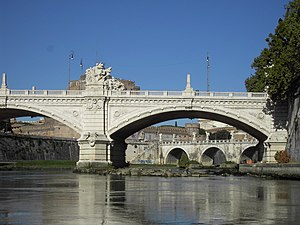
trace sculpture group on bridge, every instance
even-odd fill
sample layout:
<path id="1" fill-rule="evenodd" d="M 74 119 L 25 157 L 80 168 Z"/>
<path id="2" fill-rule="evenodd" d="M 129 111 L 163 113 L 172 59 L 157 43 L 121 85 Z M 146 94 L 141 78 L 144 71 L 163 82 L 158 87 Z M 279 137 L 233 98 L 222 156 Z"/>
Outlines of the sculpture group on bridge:
<path id="1" fill-rule="evenodd" d="M 86 70 L 86 84 L 87 86 L 92 85 L 100 85 L 100 87 L 102 87 L 107 90 L 123 90 L 125 89 L 124 84 L 117 79 L 111 76 L 112 67 L 105 68 L 105 67 L 104 63 L 100 62 L 95 64 L 97 65 Z"/>

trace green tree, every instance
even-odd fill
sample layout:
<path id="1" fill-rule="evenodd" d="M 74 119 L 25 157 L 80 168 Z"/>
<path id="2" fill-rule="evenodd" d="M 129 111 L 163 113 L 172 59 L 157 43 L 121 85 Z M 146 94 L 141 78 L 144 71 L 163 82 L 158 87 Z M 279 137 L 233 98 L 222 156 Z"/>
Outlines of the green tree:
<path id="1" fill-rule="evenodd" d="M 225 130 L 220 130 L 218 131 L 214 132 L 216 133 L 211 133 L 209 136 L 209 140 L 226 140 L 231 139 L 231 135 L 229 131 Z"/>
<path id="2" fill-rule="evenodd" d="M 270 97 L 274 101 L 286 100 L 290 93 L 294 92 L 294 90 L 300 86 L 300 0 L 295 0 L 290 2 L 286 8 L 284 19 L 279 19 L 276 29 L 274 34 L 270 34 L 266 40 L 268 44 L 268 48 L 263 49 L 260 55 L 254 59 L 252 66 L 256 71 L 254 75 L 246 79 L 245 84 L 247 91 L 263 91 L 266 89 Z"/>

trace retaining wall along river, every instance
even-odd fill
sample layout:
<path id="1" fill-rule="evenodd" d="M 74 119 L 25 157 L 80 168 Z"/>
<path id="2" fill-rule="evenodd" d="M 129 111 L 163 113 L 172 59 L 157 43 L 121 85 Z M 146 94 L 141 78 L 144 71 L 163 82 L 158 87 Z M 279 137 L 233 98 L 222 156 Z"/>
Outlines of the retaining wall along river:
<path id="1" fill-rule="evenodd" d="M 79 161 L 79 147 L 76 139 L 59 138 L 55 138 L 35 136 L 31 136 L 10 134 L 0 134 L 0 161 L 5 161 L 28 160 L 70 160 Z"/>

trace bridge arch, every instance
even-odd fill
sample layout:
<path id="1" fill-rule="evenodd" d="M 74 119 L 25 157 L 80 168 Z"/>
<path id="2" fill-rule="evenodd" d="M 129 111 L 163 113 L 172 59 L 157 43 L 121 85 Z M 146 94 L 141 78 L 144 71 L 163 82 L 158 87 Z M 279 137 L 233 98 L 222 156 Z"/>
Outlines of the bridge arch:
<path id="1" fill-rule="evenodd" d="M 244 149 L 241 154 L 240 157 L 240 163 L 247 163 L 248 160 L 251 160 L 253 162 L 257 162 L 258 160 L 258 151 L 257 146 L 249 146 L 245 148 Z"/>
<path id="2" fill-rule="evenodd" d="M 208 147 L 202 152 L 202 153 L 200 157 L 200 161 L 203 165 L 208 166 L 215 165 L 219 165 L 227 161 L 226 156 L 224 150 L 218 147 L 212 146 Z"/>
<path id="3" fill-rule="evenodd" d="M 62 114 L 61 112 L 49 111 L 49 109 L 43 109 L 37 108 L 33 106 L 28 107 L 28 106 L 17 105 L 16 107 L 8 106 L 5 108 L 0 109 L 0 120 L 8 119 L 13 118 L 22 117 L 33 116 L 31 117 L 39 116 L 43 116 L 51 118 L 67 126 L 75 131 L 81 135 L 82 131 L 81 124 L 63 115 Z"/>
<path id="4" fill-rule="evenodd" d="M 190 118 L 201 118 L 219 121 L 233 126 L 239 129 L 243 130 L 259 140 L 263 142 L 269 135 L 268 124 L 262 120 L 257 118 L 257 116 L 254 116 L 245 112 L 243 113 L 239 110 L 226 109 L 222 109 L 215 107 L 195 107 L 187 110 L 186 107 L 178 106 L 168 107 L 158 107 L 149 109 L 142 111 L 138 111 L 134 113 L 126 114 L 118 119 L 114 119 L 113 121 L 110 121 L 109 128 L 107 134 L 113 139 L 125 139 L 136 132 L 151 125 L 152 125 L 169 120 L 175 119 Z"/>
<path id="5" fill-rule="evenodd" d="M 185 154 L 189 160 L 189 157 L 190 159 L 188 152 L 184 149 L 181 147 L 178 146 L 171 148 L 166 154 L 164 162 L 164 164 L 175 164 L 177 165 L 179 161 L 183 154 Z"/>

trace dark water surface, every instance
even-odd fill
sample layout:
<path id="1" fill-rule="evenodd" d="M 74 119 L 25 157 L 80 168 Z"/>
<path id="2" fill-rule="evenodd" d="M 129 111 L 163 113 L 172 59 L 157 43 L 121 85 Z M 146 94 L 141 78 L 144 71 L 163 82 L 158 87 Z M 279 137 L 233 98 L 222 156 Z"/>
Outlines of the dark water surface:
<path id="1" fill-rule="evenodd" d="M 29 172 L 0 172 L 0 224 L 88 224 L 128 224 L 132 225 L 139 224 L 233 224 L 300 224 L 300 181 L 269 180 L 247 177 L 214 177 L 190 178 L 134 177 L 104 176 L 75 174 L 65 171 Z"/>

